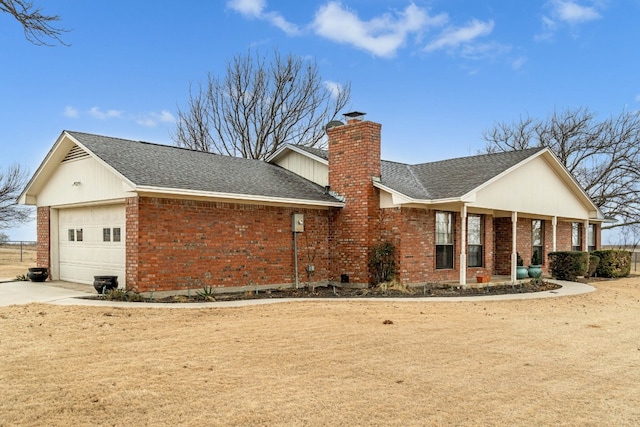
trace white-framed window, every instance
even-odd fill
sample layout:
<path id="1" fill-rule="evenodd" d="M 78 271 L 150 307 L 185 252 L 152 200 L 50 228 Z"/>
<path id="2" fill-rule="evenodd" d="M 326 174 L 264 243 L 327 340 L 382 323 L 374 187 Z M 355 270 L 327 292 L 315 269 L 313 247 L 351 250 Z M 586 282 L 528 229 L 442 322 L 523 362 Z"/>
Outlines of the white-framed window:
<path id="1" fill-rule="evenodd" d="M 114 227 L 113 230 L 113 242 L 120 242 L 121 240 L 121 228 L 117 227 Z"/>
<path id="2" fill-rule="evenodd" d="M 572 225 L 572 250 L 575 251 L 582 251 L 582 224 L 578 222 L 573 222 Z"/>
<path id="3" fill-rule="evenodd" d="M 483 232 L 482 221 L 483 217 L 480 215 L 469 215 L 467 219 L 467 229 L 468 251 L 468 267 L 483 267 Z"/>
<path id="4" fill-rule="evenodd" d="M 532 220 L 532 258 L 537 252 L 540 264 L 544 264 L 544 254 L 543 247 L 544 249 L 543 236 L 543 220 Z"/>
<path id="5" fill-rule="evenodd" d="M 453 214 L 450 212 L 442 212 L 438 211 L 436 214 L 436 269 L 450 269 L 454 267 L 453 220 Z"/>
<path id="6" fill-rule="evenodd" d="M 111 229 L 109 228 L 103 228 L 103 241 L 106 242 L 110 242 L 111 240 Z"/>
<path id="7" fill-rule="evenodd" d="M 589 224 L 588 231 L 588 239 L 587 241 L 588 251 L 592 251 L 596 250 L 596 225 L 594 224 Z"/>
<path id="8" fill-rule="evenodd" d="M 83 241 L 83 230 L 82 228 L 79 228 L 75 229 L 68 229 L 68 241 L 75 241 L 79 242 Z"/>

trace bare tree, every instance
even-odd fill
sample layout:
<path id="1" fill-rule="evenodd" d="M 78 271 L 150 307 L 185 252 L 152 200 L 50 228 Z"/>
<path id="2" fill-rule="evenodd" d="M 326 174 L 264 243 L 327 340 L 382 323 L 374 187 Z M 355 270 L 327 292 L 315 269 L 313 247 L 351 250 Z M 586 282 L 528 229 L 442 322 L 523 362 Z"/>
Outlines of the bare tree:
<path id="1" fill-rule="evenodd" d="M 493 127 L 483 132 L 487 152 L 505 151 L 540 146 L 548 147 L 579 183 L 606 217 L 617 218 L 617 223 L 603 225 L 603 229 L 625 227 L 640 231 L 640 141 L 640 112 L 631 112 L 623 111 L 620 115 L 600 120 L 587 108 L 580 107 L 559 112 L 555 111 L 545 120 L 538 120 L 527 116 L 514 123 L 496 123 Z"/>
<path id="2" fill-rule="evenodd" d="M 60 37 L 64 33 L 69 31 L 53 25 L 62 19 L 57 15 L 44 15 L 41 8 L 34 6 L 33 2 L 25 0 L 0 0 L 0 12 L 4 12 L 13 16 L 23 27 L 24 33 L 27 40 L 33 44 L 40 46 L 54 46 L 46 41 L 51 38 L 61 44 L 66 45 Z"/>
<path id="3" fill-rule="evenodd" d="M 336 117 L 350 100 L 350 83 L 330 86 L 321 80 L 316 62 L 289 54 L 283 58 L 276 49 L 271 57 L 250 51 L 245 55 L 237 55 L 227 63 L 226 74 L 223 80 L 209 73 L 206 85 L 199 85 L 195 91 L 190 86 L 190 96 L 185 110 L 179 109 L 176 128 L 172 135 L 174 142 L 179 146 L 233 156 L 257 159 L 265 159 L 285 143 L 293 143 L 313 147 L 322 145 L 324 141 L 324 126 Z"/>
<path id="4" fill-rule="evenodd" d="M 27 173 L 21 169 L 19 165 L 15 164 L 8 167 L 6 172 L 0 171 L 0 229 L 4 229 L 27 222 L 30 218 L 30 210 L 25 207 L 17 205 L 17 199 L 25 186 L 28 178 Z"/>

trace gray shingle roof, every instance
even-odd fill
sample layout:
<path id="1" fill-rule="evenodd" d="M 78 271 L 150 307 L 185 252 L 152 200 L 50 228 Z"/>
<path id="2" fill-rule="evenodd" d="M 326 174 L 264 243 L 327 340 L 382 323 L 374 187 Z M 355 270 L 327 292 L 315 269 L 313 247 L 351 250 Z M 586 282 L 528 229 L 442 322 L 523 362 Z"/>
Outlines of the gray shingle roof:
<path id="1" fill-rule="evenodd" d="M 92 152 L 136 185 L 175 189 L 222 193 L 334 203 L 339 201 L 332 196 L 325 193 L 324 188 L 281 167 L 258 160 L 243 159 L 190 150 L 176 147 L 102 136 L 72 131 L 66 132 Z"/>
<path id="2" fill-rule="evenodd" d="M 462 196 L 543 149 L 542 147 L 528 149 L 472 156 L 412 165 L 388 161 L 381 161 L 381 183 L 391 189 L 417 200 L 432 200 L 454 198 Z M 296 145 L 301 149 L 324 159 L 328 159 L 328 151 Z"/>
<path id="3" fill-rule="evenodd" d="M 434 162 L 411 165 L 382 161 L 381 183 L 388 187 L 414 199 L 427 200 L 444 199 L 460 197 L 464 195 L 538 152 L 545 149 L 541 147 L 529 149 L 464 157 Z"/>

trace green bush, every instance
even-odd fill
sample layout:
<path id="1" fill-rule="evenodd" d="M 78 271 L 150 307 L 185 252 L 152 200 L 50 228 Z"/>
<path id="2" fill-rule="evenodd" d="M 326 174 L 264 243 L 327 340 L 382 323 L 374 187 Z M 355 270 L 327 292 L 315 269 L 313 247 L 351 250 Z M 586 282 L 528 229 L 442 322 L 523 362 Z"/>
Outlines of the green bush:
<path id="1" fill-rule="evenodd" d="M 597 255 L 590 254 L 589 259 L 589 264 L 588 271 L 586 275 L 586 277 L 593 277 L 595 274 L 600 261 L 600 257 L 596 256 Z"/>
<path id="2" fill-rule="evenodd" d="M 374 246 L 371 250 L 369 258 L 369 266 L 372 279 L 372 285 L 376 286 L 381 283 L 392 281 L 396 275 L 395 248 L 393 244 L 389 242 L 383 242 Z"/>
<path id="3" fill-rule="evenodd" d="M 600 258 L 600 261 L 595 272 L 596 277 L 613 278 L 626 277 L 630 274 L 631 264 L 631 252 L 624 250 L 599 250 L 591 252 L 591 254 Z"/>
<path id="4" fill-rule="evenodd" d="M 584 276 L 588 273 L 589 265 L 589 253 L 576 251 L 560 251 L 548 253 L 548 256 L 550 260 L 550 269 L 553 277 L 559 280 L 565 280 L 574 281 L 579 276 Z"/>

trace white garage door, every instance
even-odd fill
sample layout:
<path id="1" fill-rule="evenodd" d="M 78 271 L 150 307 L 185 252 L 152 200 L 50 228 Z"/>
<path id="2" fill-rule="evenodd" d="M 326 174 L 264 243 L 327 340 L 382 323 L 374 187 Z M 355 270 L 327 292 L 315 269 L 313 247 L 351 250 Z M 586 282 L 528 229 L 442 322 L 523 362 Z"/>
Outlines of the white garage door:
<path id="1" fill-rule="evenodd" d="M 124 205 L 101 206 L 69 209 L 60 209 L 59 214 L 59 247 L 60 279 L 66 281 L 91 284 L 95 275 L 117 275 L 120 287 L 125 286 L 125 209 Z"/>

